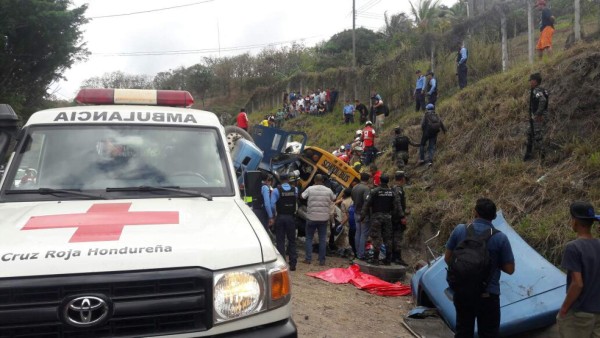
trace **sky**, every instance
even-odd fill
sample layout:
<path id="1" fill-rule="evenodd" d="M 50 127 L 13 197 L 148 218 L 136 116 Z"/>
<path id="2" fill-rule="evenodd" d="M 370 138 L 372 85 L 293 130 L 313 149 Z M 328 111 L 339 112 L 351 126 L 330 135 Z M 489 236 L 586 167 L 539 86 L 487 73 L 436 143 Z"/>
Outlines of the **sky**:
<path id="1" fill-rule="evenodd" d="M 296 42 L 309 47 L 343 30 L 352 28 L 352 0 L 305 0 L 299 1 L 277 0 L 73 0 L 73 6 L 89 5 L 85 16 L 91 20 L 82 27 L 83 41 L 91 54 L 86 61 L 78 62 L 63 74 L 66 79 L 52 84 L 49 91 L 59 99 L 72 100 L 83 80 L 119 70 L 128 74 L 145 74 L 150 76 L 182 66 L 187 67 L 201 62 L 203 57 L 231 56 L 249 52 L 256 55 L 261 49 L 271 47 L 277 48 Z M 355 0 L 357 12 L 356 26 L 377 30 L 384 26 L 384 13 L 393 14 L 401 12 L 410 13 L 409 0 Z M 441 0 L 440 4 L 451 6 L 457 0 Z"/>

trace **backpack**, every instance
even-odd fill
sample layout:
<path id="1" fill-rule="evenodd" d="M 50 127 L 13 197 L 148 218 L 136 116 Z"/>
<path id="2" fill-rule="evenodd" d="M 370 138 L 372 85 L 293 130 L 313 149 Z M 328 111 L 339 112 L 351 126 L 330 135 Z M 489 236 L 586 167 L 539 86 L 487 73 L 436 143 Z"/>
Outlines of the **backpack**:
<path id="1" fill-rule="evenodd" d="M 389 108 L 388 106 L 384 104 L 384 105 L 381 106 L 381 110 L 382 110 L 385 117 L 389 116 L 390 113 Z"/>
<path id="2" fill-rule="evenodd" d="M 490 255 L 487 247 L 487 243 L 490 238 L 499 231 L 493 227 L 489 231 L 479 236 L 476 235 L 472 224 L 466 225 L 467 237 L 456 246 L 452 253 L 451 260 L 448 265 L 447 276 L 447 281 L 450 287 L 456 294 L 471 297 L 476 297 L 484 293 L 489 283 L 491 276 L 492 269 Z"/>
<path id="3" fill-rule="evenodd" d="M 440 131 L 442 123 L 441 120 L 437 114 L 433 111 L 430 111 L 426 113 L 426 119 L 427 125 L 429 130 L 434 132 L 436 133 Z"/>

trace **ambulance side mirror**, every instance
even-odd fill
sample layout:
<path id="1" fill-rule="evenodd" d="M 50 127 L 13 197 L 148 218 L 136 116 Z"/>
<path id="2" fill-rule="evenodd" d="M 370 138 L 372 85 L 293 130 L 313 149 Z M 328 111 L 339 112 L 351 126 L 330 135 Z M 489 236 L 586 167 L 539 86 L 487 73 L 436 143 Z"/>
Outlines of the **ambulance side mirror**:
<path id="1" fill-rule="evenodd" d="M 10 145 L 11 140 L 15 138 L 19 129 L 18 124 L 19 119 L 17 115 L 10 105 L 6 104 L 0 104 L 0 161 L 2 161 Z"/>

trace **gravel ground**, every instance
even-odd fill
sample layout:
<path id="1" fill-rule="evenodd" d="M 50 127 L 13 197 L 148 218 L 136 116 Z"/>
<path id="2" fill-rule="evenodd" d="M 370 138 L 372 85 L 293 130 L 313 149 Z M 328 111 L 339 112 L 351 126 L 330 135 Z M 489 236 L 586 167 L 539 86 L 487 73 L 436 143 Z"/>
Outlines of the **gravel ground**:
<path id="1" fill-rule="evenodd" d="M 305 275 L 309 272 L 315 272 L 338 267 L 346 268 L 350 264 L 349 260 L 336 257 L 327 257 L 325 266 L 320 266 L 314 262 L 310 265 L 302 263 L 305 253 L 299 249 L 299 261 L 296 271 L 292 272 L 292 290 L 293 318 L 297 326 L 300 337 L 400 337 L 404 338 L 413 337 L 402 325 L 401 319 L 412 306 L 411 296 L 399 297 L 385 297 L 373 295 L 358 289 L 350 284 L 336 285 Z M 409 276 L 402 283 L 409 284 Z"/>

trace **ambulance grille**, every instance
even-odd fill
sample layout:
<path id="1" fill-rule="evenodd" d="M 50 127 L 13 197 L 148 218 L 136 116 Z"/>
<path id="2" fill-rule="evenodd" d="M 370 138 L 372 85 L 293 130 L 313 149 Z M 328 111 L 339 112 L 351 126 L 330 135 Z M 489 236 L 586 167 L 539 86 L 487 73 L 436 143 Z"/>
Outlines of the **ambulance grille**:
<path id="1" fill-rule="evenodd" d="M 136 337 L 152 335 L 164 335 L 206 331 L 212 327 L 212 272 L 198 268 L 108 273 L 96 274 L 51 276 L 17 279 L 0 279 L 0 338 L 38 337 L 42 338 L 59 337 L 71 338 L 88 337 Z M 67 323 L 64 312 L 67 302 L 75 298 L 91 296 L 105 299 L 110 308 L 108 318 L 98 324 L 83 328 L 73 326 Z"/>

